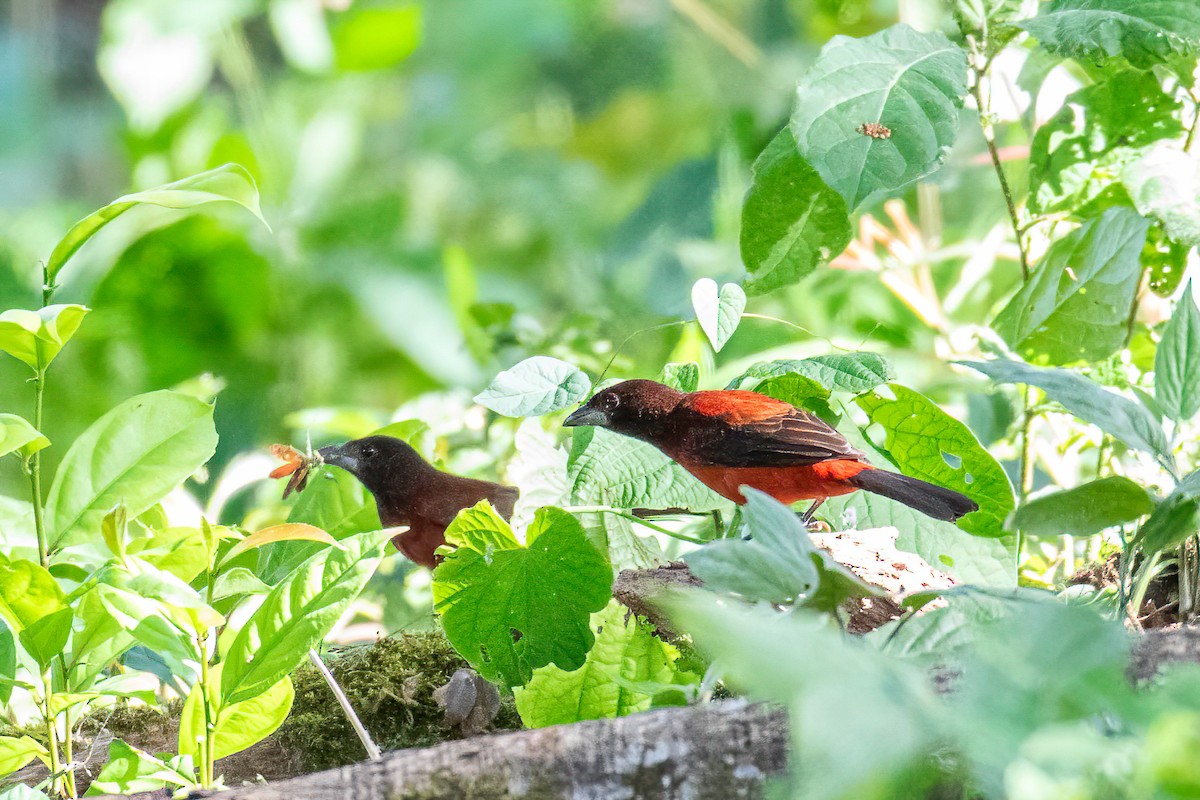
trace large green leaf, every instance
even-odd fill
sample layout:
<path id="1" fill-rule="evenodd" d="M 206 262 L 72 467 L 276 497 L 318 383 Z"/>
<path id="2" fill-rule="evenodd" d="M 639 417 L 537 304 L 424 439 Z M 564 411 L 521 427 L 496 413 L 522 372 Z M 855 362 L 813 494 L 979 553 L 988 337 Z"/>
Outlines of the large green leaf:
<path id="1" fill-rule="evenodd" d="M 458 547 L 435 569 L 433 591 L 436 611 L 440 614 L 447 637 L 461 655 L 488 679 L 503 679 L 510 687 L 528 683 L 535 669 L 552 663 L 567 671 L 581 667 L 594 639 L 589 624 L 589 615 L 604 608 L 611 596 L 612 572 L 607 560 L 588 540 L 580 523 L 566 512 L 552 508 L 540 509 L 526 532 L 526 546 L 521 546 L 503 521 L 492 511 L 487 536 L 459 537 L 454 530 L 447 530 L 447 542 Z M 486 505 L 475 509 L 491 511 Z"/>
<path id="2" fill-rule="evenodd" d="M 119 739 L 114 739 L 109 746 L 109 759 L 89 788 L 89 794 L 114 794 L 121 795 L 158 790 L 164 786 L 193 787 L 195 783 L 194 769 L 189 758 L 185 760 L 177 757 L 166 761 L 131 746 Z"/>
<path id="3" fill-rule="evenodd" d="M 1026 384 L 1038 387 L 1052 400 L 1060 404 L 1081 420 L 1095 425 L 1127 446 L 1153 455 L 1169 470 L 1174 471 L 1174 460 L 1170 446 L 1160 424 L 1144 406 L 1108 390 L 1080 375 L 1066 370 L 1036 367 L 1006 359 L 998 359 L 987 362 L 956 362 L 985 374 L 996 383 Z"/>
<path id="4" fill-rule="evenodd" d="M 1195 151 L 1186 152 L 1179 141 L 1162 141 L 1140 152 L 1139 157 L 1126 165 L 1120 176 L 1133 202 L 1139 212 L 1160 222 L 1171 240 L 1189 248 L 1200 245 L 1200 160 Z"/>
<path id="5" fill-rule="evenodd" d="M 1055 365 L 1105 358 L 1123 347 L 1128 329 L 1128 314 L 1141 274 L 1140 257 L 1150 223 L 1131 209 L 1114 206 L 1053 244 L 1036 268 L 1031 277 L 998 315 L 992 326 L 1010 346 L 1028 360 L 1045 360 Z"/>
<path id="6" fill-rule="evenodd" d="M 20 769 L 37 757 L 49 758 L 49 751 L 41 743 L 26 735 L 18 737 L 10 736 L 0 736 L 0 777 L 6 776 Z"/>
<path id="7" fill-rule="evenodd" d="M 23 458 L 27 457 L 49 445 L 49 440 L 22 417 L 14 414 L 0 413 L 0 456 L 15 452 Z"/>
<path id="8" fill-rule="evenodd" d="M 219 759 L 242 751 L 262 740 L 278 729 L 290 711 L 294 697 L 294 691 L 290 678 L 284 676 L 280 681 L 259 695 L 237 703 L 222 706 L 217 702 L 212 703 L 208 713 L 215 718 L 214 745 L 214 759 Z M 188 696 L 180 715 L 178 750 L 180 755 L 192 756 L 197 762 L 201 759 L 205 736 L 206 720 L 201 685 L 198 681 Z M 223 665 L 219 664 L 210 671 L 209 700 L 219 700 L 219 689 Z"/>
<path id="9" fill-rule="evenodd" d="M 81 305 L 68 304 L 47 306 L 36 311 L 13 309 L 0 313 L 0 349 L 19 359 L 38 372 L 45 370 L 77 330 L 90 309 Z"/>
<path id="10" fill-rule="evenodd" d="M 1077 217 L 1089 216 L 1106 207 L 1125 202 L 1126 192 L 1122 185 L 1123 171 L 1153 142 L 1180 137 L 1183 132 L 1179 100 L 1165 92 L 1153 74 L 1124 70 L 1097 84 L 1082 88 L 1068 97 L 1060 110 L 1036 131 L 1029 155 L 1030 174 L 1029 207 L 1034 214 L 1067 213 Z"/>
<path id="11" fill-rule="evenodd" d="M 52 251 L 46 266 L 48 282 L 53 285 L 59 272 L 75 252 L 89 239 L 112 220 L 140 203 L 175 209 L 186 209 L 213 202 L 230 201 L 244 207 L 265 223 L 260 210 L 258 191 L 252 176 L 245 168 L 237 164 L 226 164 L 217 168 L 148 190 L 123 196 L 76 223 Z"/>
<path id="12" fill-rule="evenodd" d="M 65 596 L 57 582 L 47 569 L 34 562 L 22 559 L 10 560 L 0 555 L 0 611 L 18 633 L 46 617 L 67 608 Z"/>
<path id="13" fill-rule="evenodd" d="M 810 380 L 815 382 L 828 392 L 837 391 L 857 394 L 874 388 L 892 379 L 894 375 L 891 366 L 883 357 L 873 353 L 863 352 L 825 355 L 802 359 L 789 359 L 755 363 L 731 382 L 726 388 L 752 390 L 792 402 L 788 397 L 797 394 L 808 396 Z"/>
<path id="14" fill-rule="evenodd" d="M 1200 470 L 1185 477 L 1165 499 L 1160 502 L 1151 515 L 1139 530 L 1136 539 L 1147 552 L 1152 553 L 1170 550 L 1176 547 L 1200 528 Z"/>
<path id="15" fill-rule="evenodd" d="M 1189 419 L 1200 410 L 1200 311 L 1194 298 L 1192 285 L 1190 281 L 1177 303 L 1171 318 L 1165 326 L 1155 354 L 1155 398 L 1165 415 L 1178 422 Z"/>
<path id="16" fill-rule="evenodd" d="M 213 453 L 217 442 L 212 406 L 190 396 L 168 391 L 158 391 L 131 398 L 104 415 L 75 440 L 57 471 L 47 501 L 47 515 L 53 547 L 60 548 L 99 539 L 101 518 L 118 503 L 123 501 L 131 518 L 142 514 L 206 463 Z"/>
<path id="17" fill-rule="evenodd" d="M 763 294 L 795 283 L 842 252 L 854 236 L 845 202 L 839 194 L 828 186 L 817 172 L 798 152 L 796 140 L 790 129 L 785 127 L 756 159 L 753 168 L 753 181 L 743 204 L 740 239 L 741 256 L 749 275 L 744 285 L 749 294 Z"/>
<path id="18" fill-rule="evenodd" d="M 645 710 L 651 706 L 653 696 L 627 687 L 633 684 L 669 684 L 675 679 L 678 650 L 654 637 L 651 629 L 614 600 L 602 611 L 591 615 L 590 627 L 595 633 L 595 641 L 582 667 L 570 671 L 549 664 L 535 669 L 531 680 L 525 686 L 514 689 L 516 705 L 522 721 L 527 727 L 535 728 L 594 719 L 613 718 Z"/>
<path id="19" fill-rule="evenodd" d="M 897 25 L 861 40 L 838 35 L 822 48 L 821 55 L 799 83 L 790 126 L 800 153 L 844 199 L 851 210 L 875 194 L 901 188 L 935 171 L 954 141 L 957 132 L 959 111 L 967 90 L 967 64 L 964 52 L 940 33 L 920 33 L 905 25 Z M 883 125 L 889 133 L 870 135 L 864 132 L 866 123 Z"/>
<path id="20" fill-rule="evenodd" d="M 814 546 L 805 527 L 791 509 L 763 493 L 747 487 L 743 490 L 748 500 L 744 508 L 746 526 L 752 538 L 748 540 L 730 539 L 715 541 L 687 554 L 686 561 L 692 572 L 710 589 L 735 593 L 751 601 L 763 600 L 773 604 L 796 604 L 831 612 L 851 597 L 868 597 L 879 593 L 837 562 L 827 553 Z"/>
<path id="21" fill-rule="evenodd" d="M 1123 57 L 1136 67 L 1147 68 L 1163 62 L 1175 54 L 1193 53 L 1200 48 L 1200 6 L 1190 0 L 1052 0 L 1042 5 L 1037 16 L 1023 23 L 1022 27 L 1034 36 L 1044 48 L 1060 56 L 1088 59 L 1102 65 L 1109 58 Z"/>
<path id="22" fill-rule="evenodd" d="M 67 659 L 67 687 L 69 691 L 78 692 L 88 689 L 96 676 L 136 643 L 134 637 L 108 610 L 101 596 L 102 590 L 97 587 L 91 587 L 73 603 L 77 623 L 71 639 L 71 649 Z"/>
<path id="23" fill-rule="evenodd" d="M 1005 535 L 1004 522 L 1015 505 L 1012 487 L 1002 467 L 965 425 L 952 417 L 931 401 L 913 390 L 897 384 L 888 384 L 894 399 L 890 400 L 873 391 L 859 396 L 856 401 L 867 414 L 872 424 L 884 428 L 886 452 L 905 474 L 961 492 L 979 503 L 979 510 L 960 519 L 957 524 L 963 530 L 978 536 L 1000 537 Z"/>
<path id="24" fill-rule="evenodd" d="M 1011 518 L 1009 527 L 1030 534 L 1046 536 L 1068 535 L 1091 536 L 1113 526 L 1133 521 L 1152 512 L 1155 503 L 1145 488 L 1123 476 L 1112 476 L 1099 479 L 1065 491 L 1060 491 L 1040 496 L 1022 505 Z"/>
<path id="25" fill-rule="evenodd" d="M 716 353 L 720 351 L 736 331 L 746 304 L 746 294 L 739 285 L 730 283 L 721 286 L 719 290 L 716 282 L 708 278 L 702 278 L 693 285 L 691 299 L 698 323 Z"/>
<path id="26" fill-rule="evenodd" d="M 501 415 L 515 417 L 538 416 L 566 408 L 584 399 L 591 387 L 591 381 L 578 367 L 548 356 L 535 356 L 524 360 L 497 375 L 490 385 L 475 397 L 475 401 Z"/>
<path id="27" fill-rule="evenodd" d="M 237 632 L 229 644 L 220 681 L 223 705 L 241 702 L 263 693 L 293 671 L 305 658 L 309 650 L 319 645 L 346 609 L 357 597 L 380 563 L 388 534 L 375 531 L 354 536 L 342 541 L 342 549 L 326 548 L 303 563 L 267 595 L 262 604 Z"/>

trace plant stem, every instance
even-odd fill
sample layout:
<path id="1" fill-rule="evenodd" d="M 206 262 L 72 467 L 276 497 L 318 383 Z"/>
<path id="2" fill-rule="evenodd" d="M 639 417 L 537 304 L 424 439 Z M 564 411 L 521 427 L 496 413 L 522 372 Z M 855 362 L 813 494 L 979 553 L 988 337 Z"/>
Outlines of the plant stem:
<path id="1" fill-rule="evenodd" d="M 1027 282 L 1030 276 L 1028 257 L 1023 241 L 1021 225 L 1015 201 L 1004 171 L 995 139 L 993 127 L 989 119 L 982 86 L 986 70 L 976 70 L 972 91 L 977 103 L 981 126 L 986 145 L 1003 194 L 1010 219 L 1018 245 L 1023 281 Z"/>
<path id="2" fill-rule="evenodd" d="M 198 634 L 197 641 L 200 647 L 201 659 L 201 699 L 204 710 L 205 724 L 205 736 L 203 756 L 201 762 L 201 783 L 204 788 L 211 788 L 215 782 L 215 764 L 214 753 L 216 720 L 212 716 L 212 711 L 209 699 L 209 684 L 210 668 L 206 637 Z"/>
<path id="3" fill-rule="evenodd" d="M 562 509 L 570 513 L 607 513 L 627 519 L 632 522 L 642 525 L 672 538 L 699 545 L 707 544 L 704 540 L 673 531 L 649 522 L 629 512 L 607 506 L 570 506 Z"/>
<path id="4" fill-rule="evenodd" d="M 317 668 L 332 692 L 371 760 L 378 762 L 381 758 L 381 752 L 355 712 L 348 698 L 316 650 L 311 648 L 308 653 L 310 662 Z"/>
<path id="5" fill-rule="evenodd" d="M 1155 569 L 1161 557 L 1161 553 L 1157 552 L 1144 559 L 1138 570 L 1136 578 L 1129 598 L 1126 612 L 1129 618 L 1137 623 L 1140 610 L 1150 583 L 1155 574 Z"/>
<path id="6" fill-rule="evenodd" d="M 47 739 L 47 748 L 49 752 L 51 781 L 51 790 L 54 791 L 62 780 L 59 776 L 61 769 L 57 732 L 55 721 L 55 716 L 52 711 L 53 689 L 51 671 L 47 668 L 42 674 L 44 693 L 43 713 Z"/>
<path id="7" fill-rule="evenodd" d="M 1021 432 L 1021 445 L 1019 467 L 1019 475 L 1018 498 L 1020 503 L 1024 503 L 1033 488 L 1035 465 L 1035 457 L 1031 432 L 1033 421 L 1036 415 L 1032 408 L 1033 387 L 1025 385 L 1023 395 L 1023 414 Z"/>
<path id="8" fill-rule="evenodd" d="M 66 772 L 64 779 L 68 796 L 72 798 L 77 797 L 77 789 L 74 768 L 72 724 L 71 719 L 70 708 L 63 711 L 64 719 L 65 737 L 63 741 L 63 751 Z"/>
<path id="9" fill-rule="evenodd" d="M 30 458 L 28 471 L 31 483 L 31 496 L 41 567 L 49 568 L 49 548 L 44 519 L 43 497 L 41 483 L 41 452 L 36 452 Z M 43 421 L 43 398 L 46 371 L 44 367 L 39 369 L 35 382 L 34 428 L 41 433 Z"/>

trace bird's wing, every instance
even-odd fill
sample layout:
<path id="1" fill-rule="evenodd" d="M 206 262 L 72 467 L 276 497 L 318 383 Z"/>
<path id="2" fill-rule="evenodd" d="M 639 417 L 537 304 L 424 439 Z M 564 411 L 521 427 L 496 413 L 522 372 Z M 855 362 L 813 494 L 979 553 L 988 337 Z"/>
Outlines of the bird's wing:
<path id="1" fill-rule="evenodd" d="M 472 507 L 482 500 L 487 499 L 500 515 L 506 519 L 511 516 L 518 492 L 515 488 L 494 483 L 441 473 L 438 480 L 416 494 L 413 506 L 415 516 L 443 526 L 449 526 L 460 510 Z"/>
<path id="2" fill-rule="evenodd" d="M 681 403 L 686 433 L 683 438 L 681 455 L 696 463 L 735 467 L 803 466 L 838 459 L 865 459 L 865 454 L 853 447 L 843 436 L 817 416 L 781 401 L 751 392 L 726 390 L 694 393 Z"/>

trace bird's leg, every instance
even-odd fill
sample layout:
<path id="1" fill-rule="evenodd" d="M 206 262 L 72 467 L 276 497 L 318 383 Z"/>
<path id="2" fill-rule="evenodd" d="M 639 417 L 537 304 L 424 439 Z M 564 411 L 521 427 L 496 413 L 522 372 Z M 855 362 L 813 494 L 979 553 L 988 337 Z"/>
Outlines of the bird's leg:
<path id="1" fill-rule="evenodd" d="M 816 510 L 824 503 L 827 498 L 819 498 L 813 502 L 811 506 L 807 510 L 801 517 L 802 523 L 807 527 L 811 527 Z"/>

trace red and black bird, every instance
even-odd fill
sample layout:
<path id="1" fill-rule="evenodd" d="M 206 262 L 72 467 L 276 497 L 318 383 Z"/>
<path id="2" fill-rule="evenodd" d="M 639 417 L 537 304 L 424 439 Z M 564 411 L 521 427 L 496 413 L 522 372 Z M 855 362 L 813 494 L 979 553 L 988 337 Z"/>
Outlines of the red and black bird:
<path id="1" fill-rule="evenodd" d="M 374 495 L 381 523 L 386 527 L 407 526 L 408 530 L 393 537 L 392 542 L 409 559 L 432 570 L 437 564 L 436 549 L 445 543 L 445 529 L 460 511 L 486 499 L 505 520 L 511 517 L 519 492 L 514 487 L 462 477 L 440 471 L 429 464 L 406 442 L 392 437 L 376 435 L 354 440 L 341 445 L 321 448 L 318 453 L 324 463 L 342 468 L 356 477 Z"/>
<path id="2" fill-rule="evenodd" d="M 826 498 L 863 490 L 893 499 L 936 519 L 952 522 L 978 509 L 977 503 L 961 493 L 905 475 L 876 468 L 836 430 L 815 415 L 768 396 L 741 390 L 683 392 L 649 380 L 628 380 L 599 392 L 564 421 L 564 426 L 598 426 L 651 443 L 718 494 L 737 503 L 746 503 L 739 487 L 748 485 L 788 505 L 801 500 L 814 500 L 804 517 L 807 521 Z"/>

